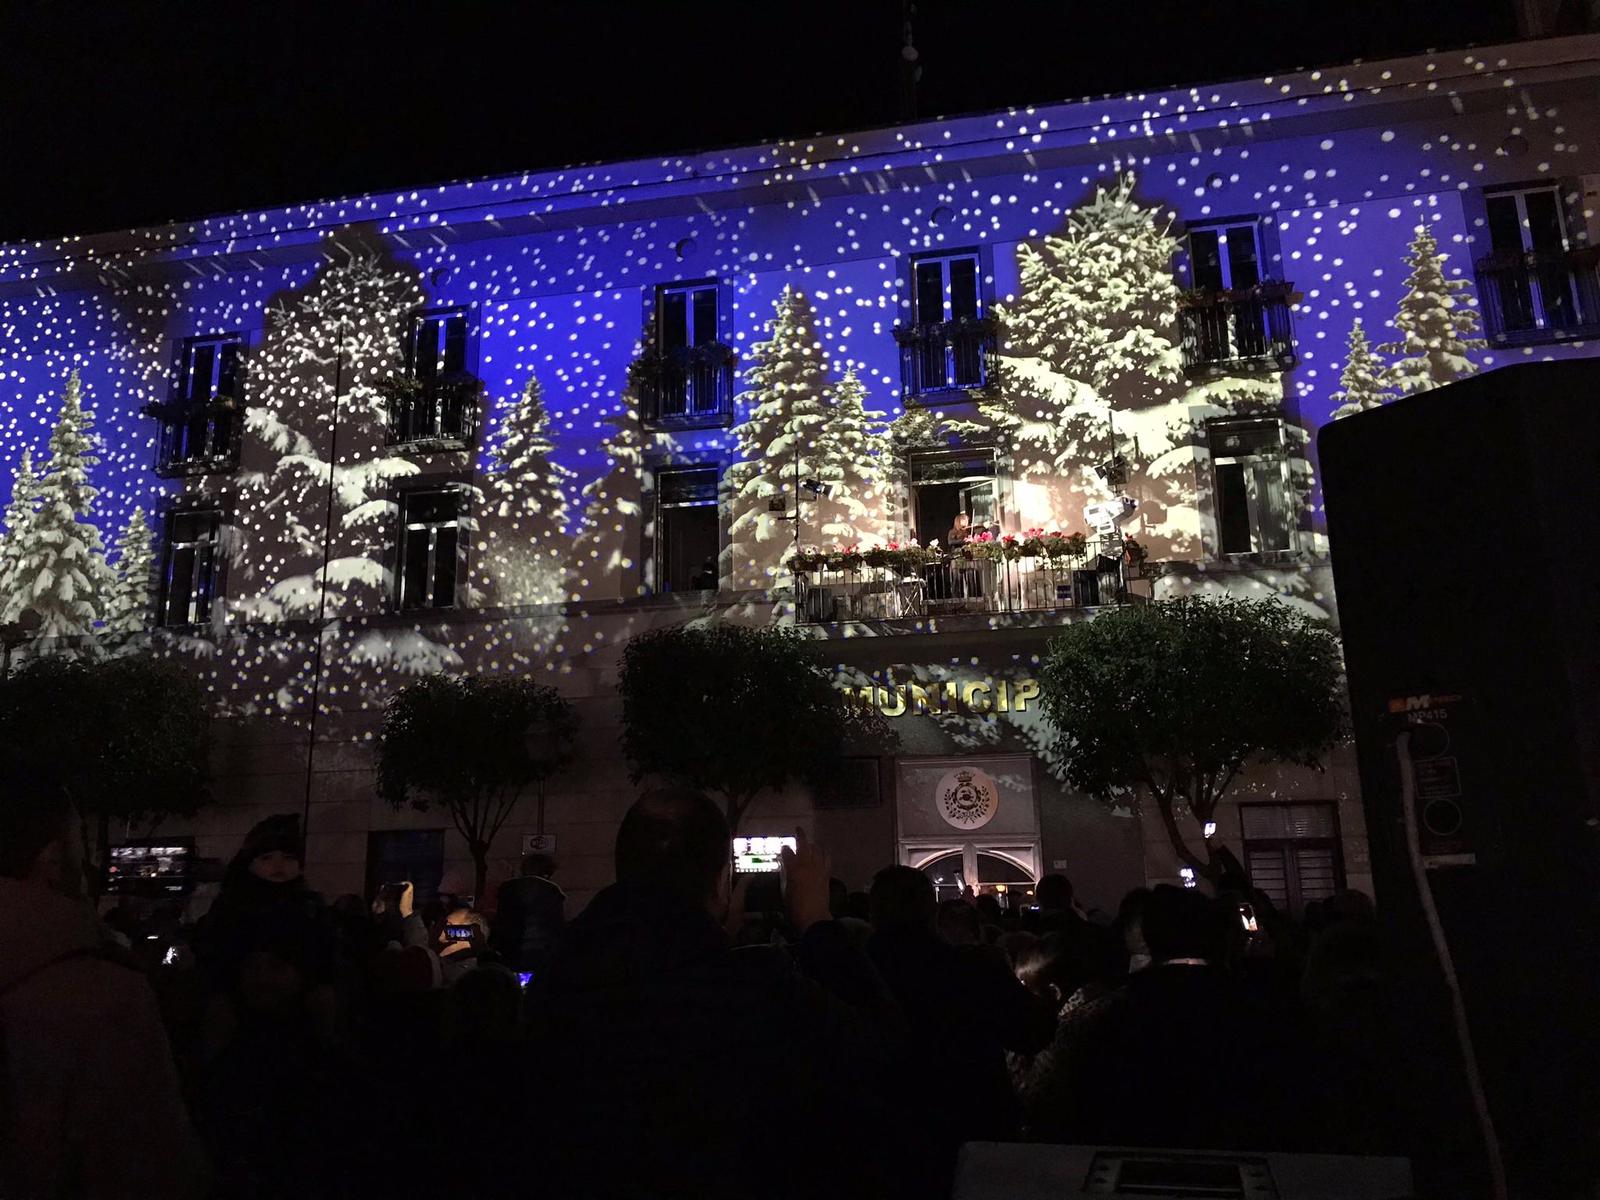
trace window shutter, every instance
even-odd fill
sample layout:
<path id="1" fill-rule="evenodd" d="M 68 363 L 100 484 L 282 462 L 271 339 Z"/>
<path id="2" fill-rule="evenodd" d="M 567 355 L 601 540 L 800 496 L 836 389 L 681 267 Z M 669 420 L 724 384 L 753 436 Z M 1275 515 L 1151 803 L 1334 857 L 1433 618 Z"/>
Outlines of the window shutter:
<path id="1" fill-rule="evenodd" d="M 1338 890 L 1334 850 L 1326 848 L 1295 848 L 1294 853 L 1295 872 L 1297 877 L 1300 900 L 1302 904 L 1331 897 Z"/>
<path id="2" fill-rule="evenodd" d="M 1275 904 L 1286 907 L 1290 904 L 1288 871 L 1285 852 L 1277 849 L 1265 850 L 1248 850 L 1246 858 L 1247 869 L 1253 885 L 1268 896 Z"/>

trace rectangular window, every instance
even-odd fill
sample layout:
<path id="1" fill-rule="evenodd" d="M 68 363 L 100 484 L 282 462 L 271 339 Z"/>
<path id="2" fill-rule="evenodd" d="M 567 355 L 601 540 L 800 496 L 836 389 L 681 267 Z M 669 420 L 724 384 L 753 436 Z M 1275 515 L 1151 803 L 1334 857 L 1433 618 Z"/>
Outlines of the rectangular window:
<path id="1" fill-rule="evenodd" d="M 1215 291 L 1227 291 L 1252 288 L 1262 281 L 1262 255 L 1259 222 L 1246 220 L 1189 229 L 1188 246 L 1193 288 Z"/>
<path id="2" fill-rule="evenodd" d="M 719 341 L 717 284 L 713 283 L 662 286 L 658 292 L 657 322 L 660 348 L 665 352 L 688 347 L 707 345 Z"/>
<path id="3" fill-rule="evenodd" d="M 420 313 L 413 317 L 407 345 L 407 368 L 412 386 L 392 395 L 391 427 L 393 440 L 401 444 L 424 442 L 460 443 L 466 440 L 471 431 L 476 382 L 467 370 L 467 312 L 462 308 Z"/>
<path id="4" fill-rule="evenodd" d="M 406 493 L 401 500 L 400 585 L 400 606 L 402 610 L 450 608 L 456 606 L 460 524 L 460 491 L 454 488 Z"/>
<path id="5" fill-rule="evenodd" d="M 1303 803 L 1252 803 L 1239 806 L 1246 868 L 1253 884 L 1286 910 L 1299 914 L 1307 903 L 1328 898 L 1343 888 L 1345 883 L 1336 804 L 1324 802 Z"/>
<path id="6" fill-rule="evenodd" d="M 220 514 L 214 510 L 178 510 L 168 514 L 163 549 L 159 615 L 160 623 L 169 626 L 200 624 L 210 620 L 216 595 L 219 560 Z"/>
<path id="7" fill-rule="evenodd" d="M 237 448 L 240 370 L 242 339 L 237 335 L 215 335 L 188 339 L 182 346 L 173 397 L 162 416 L 162 428 L 158 443 L 158 468 L 183 473 L 225 467 L 233 461 Z"/>
<path id="8" fill-rule="evenodd" d="M 903 354 L 902 374 L 907 396 L 948 389 L 982 387 L 985 380 L 986 355 L 992 348 L 992 332 L 980 321 L 984 316 L 981 261 L 976 250 L 915 259 L 912 264 L 912 325 L 898 334 Z"/>
<path id="9" fill-rule="evenodd" d="M 1221 554 L 1269 553 L 1292 550 L 1294 524 L 1290 496 L 1288 463 L 1281 424 L 1277 419 L 1212 421 L 1207 428 L 1214 475 L 1214 514 L 1218 529 L 1218 547 Z"/>
<path id="10" fill-rule="evenodd" d="M 1493 331 L 1501 334 L 1574 333 L 1593 317 L 1594 297 L 1585 304 L 1585 286 L 1592 287 L 1592 268 L 1587 272 L 1569 258 L 1569 243 L 1559 189 L 1553 185 L 1492 192 L 1484 198 L 1494 266 L 1480 272 L 1480 284 Z"/>
<path id="11" fill-rule="evenodd" d="M 641 400 L 646 420 L 690 425 L 719 423 L 731 416 L 732 380 L 732 357 L 719 339 L 718 285 L 713 282 L 661 286 L 656 294 L 656 370 L 646 382 Z"/>
<path id="12" fill-rule="evenodd" d="M 663 470 L 657 474 L 657 568 L 661 591 L 718 590 L 717 560 L 720 549 L 720 526 L 718 502 L 718 470 L 714 467 Z"/>

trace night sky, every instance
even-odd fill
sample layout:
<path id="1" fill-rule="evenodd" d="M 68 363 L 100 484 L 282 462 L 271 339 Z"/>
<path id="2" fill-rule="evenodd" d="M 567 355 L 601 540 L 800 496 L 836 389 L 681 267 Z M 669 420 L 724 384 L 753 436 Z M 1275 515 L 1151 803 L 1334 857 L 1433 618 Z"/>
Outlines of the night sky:
<path id="1" fill-rule="evenodd" d="M 30 3 L 18 1 L 0 24 L 0 241 L 82 232 L 476 176 L 889 124 L 902 117 L 901 0 L 526 1 L 436 0 L 432 3 Z M 1158 0 L 918 0 L 915 34 L 923 68 L 917 114 L 930 116 L 1240 76 L 1515 37 L 1511 0 Z"/>

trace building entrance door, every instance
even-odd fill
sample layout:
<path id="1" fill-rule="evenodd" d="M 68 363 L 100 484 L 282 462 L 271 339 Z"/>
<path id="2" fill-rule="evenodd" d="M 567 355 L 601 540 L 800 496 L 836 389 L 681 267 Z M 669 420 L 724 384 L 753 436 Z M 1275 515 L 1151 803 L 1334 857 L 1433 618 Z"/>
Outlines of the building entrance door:
<path id="1" fill-rule="evenodd" d="M 941 900 L 958 898 L 975 886 L 985 891 L 1018 888 L 1025 892 L 1040 877 L 1041 861 L 1037 804 L 1033 783 L 1033 758 L 1021 755 L 897 759 L 896 767 L 898 862 L 928 873 Z"/>

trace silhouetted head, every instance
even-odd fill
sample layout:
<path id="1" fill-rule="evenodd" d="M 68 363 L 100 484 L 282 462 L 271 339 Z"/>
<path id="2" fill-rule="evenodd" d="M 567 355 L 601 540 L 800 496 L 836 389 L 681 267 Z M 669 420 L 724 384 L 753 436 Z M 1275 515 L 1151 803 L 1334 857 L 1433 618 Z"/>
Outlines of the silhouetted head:
<path id="1" fill-rule="evenodd" d="M 937 904 L 935 891 L 931 880 L 922 872 L 907 866 L 892 866 L 879 871 L 873 880 L 869 894 L 870 918 L 874 929 L 919 929 L 931 931 L 935 928 Z"/>
<path id="2" fill-rule="evenodd" d="M 1218 928 L 1212 902 L 1197 891 L 1163 884 L 1153 888 L 1144 908 L 1142 924 L 1145 943 L 1154 962 L 1160 963 L 1179 958 L 1215 958 L 1218 952 Z"/>
<path id="3" fill-rule="evenodd" d="M 1043 876 L 1038 882 L 1035 888 L 1035 900 L 1042 912 L 1065 912 L 1071 909 L 1074 896 L 1074 887 L 1065 875 L 1054 873 Z"/>
<path id="4" fill-rule="evenodd" d="M 977 909 L 961 900 L 951 900 L 940 903 L 937 908 L 937 930 L 946 941 L 959 945 L 977 945 L 983 942 L 981 925 Z"/>
<path id="5" fill-rule="evenodd" d="M 1004 918 L 1004 912 L 997 897 L 988 893 L 978 896 L 975 902 L 975 907 L 980 920 L 985 924 L 993 926 L 1000 926 Z"/>
<path id="6" fill-rule="evenodd" d="M 1096 967 L 1086 952 L 1086 942 L 1063 934 L 1052 934 L 1023 947 L 1017 954 L 1015 972 L 1018 979 L 1028 990 L 1057 1009 L 1079 989 L 1096 976 Z"/>
<path id="7" fill-rule="evenodd" d="M 721 810 L 705 794 L 689 788 L 661 788 L 646 793 L 627 811 L 618 832 L 615 849 L 615 868 L 618 883 L 659 888 L 725 915 L 728 904 L 731 845 L 731 833 Z"/>
<path id="8" fill-rule="evenodd" d="M 0 876 L 43 886 L 68 895 L 82 895 L 83 883 L 75 810 L 63 785 L 52 775 L 27 762 L 13 750 L 0 759 Z"/>
<path id="9" fill-rule="evenodd" d="M 556 868 L 554 860 L 548 855 L 541 853 L 531 853 L 523 857 L 519 873 L 524 877 L 550 878 L 554 875 Z"/>

